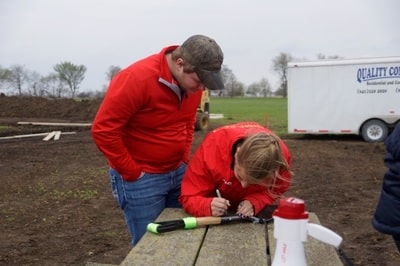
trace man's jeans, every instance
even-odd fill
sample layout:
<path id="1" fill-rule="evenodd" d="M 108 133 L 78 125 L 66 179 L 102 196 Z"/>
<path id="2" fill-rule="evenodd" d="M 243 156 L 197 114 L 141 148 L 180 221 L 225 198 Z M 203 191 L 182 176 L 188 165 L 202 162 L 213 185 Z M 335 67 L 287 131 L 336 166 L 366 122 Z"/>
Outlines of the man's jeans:
<path id="1" fill-rule="evenodd" d="M 167 173 L 159 174 L 155 174 L 145 173 L 139 180 L 132 182 L 128 182 L 122 179 L 121 175 L 115 169 L 110 169 L 111 188 L 113 196 L 123 211 L 128 228 L 132 238 L 132 243 L 134 247 L 147 230 L 147 225 L 155 220 L 165 208 L 182 208 L 178 200 L 181 190 L 181 182 L 187 165 L 183 163 L 175 170 Z"/>

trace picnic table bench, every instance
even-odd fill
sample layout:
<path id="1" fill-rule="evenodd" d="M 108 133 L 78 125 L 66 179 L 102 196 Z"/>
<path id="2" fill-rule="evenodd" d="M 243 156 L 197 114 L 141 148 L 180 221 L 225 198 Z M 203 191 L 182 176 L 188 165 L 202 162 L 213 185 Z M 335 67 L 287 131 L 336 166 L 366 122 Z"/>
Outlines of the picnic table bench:
<path id="1" fill-rule="evenodd" d="M 142 239 L 138 243 L 130 252 L 120 265 L 202 265 L 206 266 L 217 265 L 271 265 L 275 251 L 275 247 L 276 241 L 273 236 L 273 223 L 265 224 L 257 224 L 244 222 L 230 224 L 212 225 L 189 230 L 179 230 L 157 234 L 146 232 Z M 343 265 L 335 248 L 310 237 L 304 246 L 308 265 L 319 265 L 332 266 Z M 156 222 L 173 220 L 190 216 L 181 209 L 166 208 L 157 219 Z M 313 213 L 310 213 L 310 222 L 319 223 L 317 216 Z"/>

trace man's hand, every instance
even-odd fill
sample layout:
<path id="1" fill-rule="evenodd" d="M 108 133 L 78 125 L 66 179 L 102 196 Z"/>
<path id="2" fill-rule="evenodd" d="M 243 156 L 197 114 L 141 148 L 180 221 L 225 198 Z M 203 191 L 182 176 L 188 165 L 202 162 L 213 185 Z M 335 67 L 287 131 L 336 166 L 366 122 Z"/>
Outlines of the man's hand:
<path id="1" fill-rule="evenodd" d="M 239 205 L 237 211 L 237 215 L 242 216 L 248 217 L 250 216 L 254 216 L 254 208 L 251 202 L 247 200 L 243 200 Z"/>

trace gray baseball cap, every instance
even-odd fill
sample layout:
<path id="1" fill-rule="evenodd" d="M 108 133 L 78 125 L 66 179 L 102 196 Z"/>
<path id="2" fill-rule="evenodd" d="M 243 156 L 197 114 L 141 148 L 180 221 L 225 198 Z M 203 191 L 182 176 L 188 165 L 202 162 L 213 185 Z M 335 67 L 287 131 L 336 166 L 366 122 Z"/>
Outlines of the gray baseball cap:
<path id="1" fill-rule="evenodd" d="M 224 89 L 224 84 L 221 73 L 221 68 L 223 61 L 223 53 L 220 47 L 215 40 L 206 36 L 202 35 L 195 35 L 190 37 L 180 46 L 182 58 L 193 67 L 200 80 L 208 89 L 213 90 L 219 90 Z"/>

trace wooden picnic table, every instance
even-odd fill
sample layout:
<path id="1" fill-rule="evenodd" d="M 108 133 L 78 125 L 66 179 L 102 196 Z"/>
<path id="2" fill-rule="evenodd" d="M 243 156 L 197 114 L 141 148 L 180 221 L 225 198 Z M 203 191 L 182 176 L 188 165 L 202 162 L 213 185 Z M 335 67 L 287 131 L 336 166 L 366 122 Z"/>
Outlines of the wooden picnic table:
<path id="1" fill-rule="evenodd" d="M 125 266 L 130 265 L 201 265 L 207 266 L 216 265 L 271 265 L 275 249 L 275 240 L 273 236 L 273 223 L 265 224 L 256 224 L 249 222 L 227 224 L 213 225 L 186 230 L 184 229 L 157 234 L 146 232 L 142 239 L 138 243 L 130 252 L 121 264 Z M 305 249 L 308 265 L 325 265 L 330 266 L 343 265 L 335 248 L 310 237 L 305 244 Z M 178 219 L 190 216 L 181 209 L 166 208 L 157 219 L 158 222 Z M 319 223 L 317 216 L 310 212 L 310 222 Z"/>

